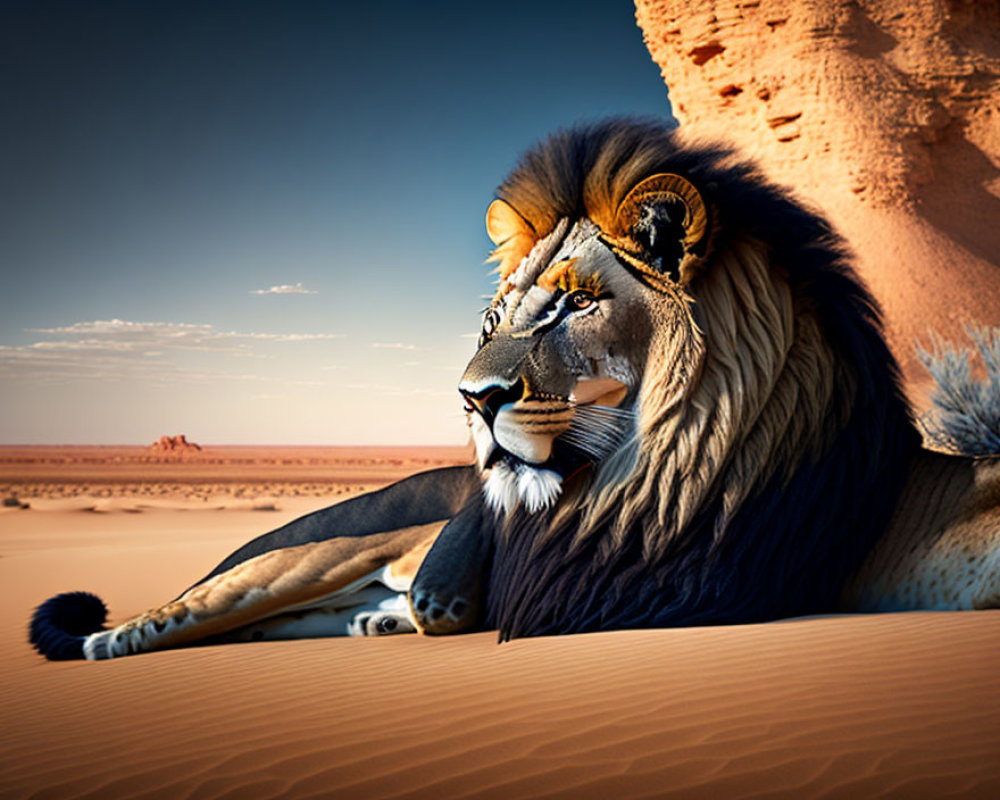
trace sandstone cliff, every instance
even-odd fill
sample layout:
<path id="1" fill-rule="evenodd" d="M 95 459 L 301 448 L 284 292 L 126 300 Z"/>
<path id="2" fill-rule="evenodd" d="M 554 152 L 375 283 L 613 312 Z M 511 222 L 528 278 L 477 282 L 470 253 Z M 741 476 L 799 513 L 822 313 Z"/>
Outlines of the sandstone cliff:
<path id="1" fill-rule="evenodd" d="M 857 252 L 859 269 L 884 309 L 890 341 L 904 368 L 913 399 L 923 407 L 927 374 L 914 356 L 914 342 L 933 329 L 950 339 L 963 340 L 967 322 L 1000 325 L 1000 3 L 992 0 L 637 0 L 637 18 L 647 45 L 664 78 L 682 131 L 730 142 L 757 159 L 769 175 L 824 211 Z"/>
<path id="2" fill-rule="evenodd" d="M 201 446 L 193 442 L 189 442 L 183 434 L 172 436 L 165 435 L 148 447 L 149 451 L 161 454 L 182 456 L 196 453 L 201 451 Z"/>

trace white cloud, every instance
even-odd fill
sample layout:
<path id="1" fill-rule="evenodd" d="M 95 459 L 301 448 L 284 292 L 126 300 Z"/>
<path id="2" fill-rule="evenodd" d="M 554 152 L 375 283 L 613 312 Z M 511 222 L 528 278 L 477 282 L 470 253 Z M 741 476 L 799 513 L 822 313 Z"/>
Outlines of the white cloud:
<path id="1" fill-rule="evenodd" d="M 297 283 L 293 285 L 276 285 L 266 289 L 251 290 L 251 294 L 261 295 L 274 294 L 294 294 L 307 295 L 318 294 L 318 292 L 304 287 L 302 283 Z"/>
<path id="2" fill-rule="evenodd" d="M 389 343 L 372 343 L 370 347 L 377 349 L 391 349 L 409 351 L 415 351 L 421 349 L 412 344 L 397 342 L 391 342 Z"/>
<path id="3" fill-rule="evenodd" d="M 234 333 L 222 334 L 228 336 L 280 342 L 299 342 L 304 341 L 327 340 L 341 338 L 344 334 L 327 333 L 285 334 L 249 333 Z"/>
<path id="4" fill-rule="evenodd" d="M 136 333 L 165 332 L 175 337 L 198 332 L 209 332 L 213 330 L 213 326 L 206 324 L 174 323 L 166 322 L 139 322 L 116 319 L 109 320 L 100 320 L 89 322 L 78 322 L 68 326 L 52 328 L 34 328 L 24 329 L 28 332 L 52 334 L 60 334 L 64 333 L 85 335 L 90 334 L 113 334 Z"/>
<path id="5" fill-rule="evenodd" d="M 59 337 L 37 341 L 21 346 L 0 346 L 0 374 L 27 380 L 115 379 L 128 377 L 141 379 L 202 381 L 215 379 L 270 380 L 269 376 L 235 375 L 225 370 L 209 371 L 182 365 L 186 354 L 202 353 L 213 356 L 265 359 L 269 357 L 260 351 L 259 345 L 274 343 L 292 343 L 331 340 L 342 336 L 334 333 L 274 333 L 221 331 L 209 324 L 162 322 L 141 322 L 112 319 L 76 323 L 63 327 L 26 329 L 26 332 Z"/>
<path id="6" fill-rule="evenodd" d="M 71 349 L 93 349 L 124 350 L 147 348 L 151 345 L 170 349 L 222 351 L 236 349 L 245 349 L 249 341 L 295 342 L 336 339 L 343 335 L 332 333 L 289 333 L 285 334 L 250 332 L 220 331 L 209 324 L 200 324 L 165 322 L 141 322 L 114 319 L 89 322 L 78 322 L 65 327 L 25 329 L 30 333 L 93 337 L 86 339 L 63 342 L 39 342 L 31 346 Z"/>

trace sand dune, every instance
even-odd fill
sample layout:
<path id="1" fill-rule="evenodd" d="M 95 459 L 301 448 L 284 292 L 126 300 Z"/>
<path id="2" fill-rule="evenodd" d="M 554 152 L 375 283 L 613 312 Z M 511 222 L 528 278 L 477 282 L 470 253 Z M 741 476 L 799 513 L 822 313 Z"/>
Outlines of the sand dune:
<path id="1" fill-rule="evenodd" d="M 32 606 L 59 590 L 86 589 L 98 592 L 118 619 L 172 597 L 245 539 L 330 501 L 314 497 L 275 497 L 276 512 L 223 505 L 221 512 L 170 497 L 133 514 L 115 497 L 104 513 L 83 513 L 79 497 L 0 512 L 0 632 L 5 638 L 0 689 L 0 797 L 25 797 L 401 797 L 695 797 L 1000 797 L 1000 611 L 816 618 L 753 626 L 629 632 L 496 643 L 492 633 L 442 639 L 408 636 L 371 640 L 321 640 L 240 645 L 158 653 L 98 664 L 43 662 L 26 644 L 25 625 Z"/>

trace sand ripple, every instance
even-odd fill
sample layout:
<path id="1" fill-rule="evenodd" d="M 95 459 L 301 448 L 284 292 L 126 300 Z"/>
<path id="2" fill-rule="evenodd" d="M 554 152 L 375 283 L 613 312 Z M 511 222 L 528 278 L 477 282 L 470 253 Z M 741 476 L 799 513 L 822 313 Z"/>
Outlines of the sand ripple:
<path id="1" fill-rule="evenodd" d="M 161 653 L 102 663 L 44 663 L 26 644 L 25 628 L 31 607 L 58 591 L 86 589 L 100 593 L 118 620 L 170 598 L 248 538 L 329 502 L 321 498 L 278 498 L 274 512 L 263 513 L 229 495 L 218 507 L 172 495 L 161 502 L 113 496 L 86 500 L 108 513 L 81 513 L 82 498 L 40 498 L 38 508 L 0 512 L 0 634 L 8 644 L 0 653 L 0 797 L 5 798 L 341 798 L 737 798 L 1000 797 L 1000 611 L 817 618 L 754 626 L 633 632 L 517 641 L 498 646 L 492 634 L 439 639 L 410 636 L 377 640 L 324 640 L 243 645 Z"/>
<path id="2" fill-rule="evenodd" d="M 995 670 L 1000 612 L 811 619 L 764 626 L 620 633 L 496 644 L 491 634 L 437 640 L 417 637 L 262 644 L 155 654 L 102 664 L 41 664 L 24 651 L 16 657 L 17 679 L 0 688 L 0 702 L 9 721 L 1 738 L 0 785 L 10 797 L 284 797 L 479 797 L 863 797 L 890 796 L 985 797 L 1000 790 L 1000 692 Z"/>

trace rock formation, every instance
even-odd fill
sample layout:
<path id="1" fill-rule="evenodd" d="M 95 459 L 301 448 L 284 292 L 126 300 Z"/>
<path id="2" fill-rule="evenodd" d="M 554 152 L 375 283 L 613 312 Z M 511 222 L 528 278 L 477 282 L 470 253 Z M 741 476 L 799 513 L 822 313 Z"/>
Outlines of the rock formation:
<path id="1" fill-rule="evenodd" d="M 161 436 L 160 439 L 149 446 L 149 450 L 156 453 L 172 455 L 179 455 L 192 454 L 201 451 L 200 445 L 192 442 L 188 442 L 184 434 L 173 436 Z"/>
<path id="2" fill-rule="evenodd" d="M 1000 2 L 990 0 L 637 0 L 637 18 L 647 45 L 668 86 L 674 112 L 684 132 L 729 142 L 755 158 L 772 179 L 789 187 L 828 216 L 856 250 L 859 270 L 884 309 L 890 342 L 902 364 L 912 399 L 922 408 L 929 376 L 915 357 L 914 342 L 928 343 L 930 329 L 964 344 L 967 323 L 1000 324 Z"/>

